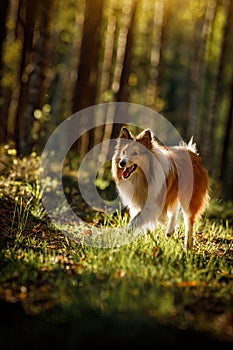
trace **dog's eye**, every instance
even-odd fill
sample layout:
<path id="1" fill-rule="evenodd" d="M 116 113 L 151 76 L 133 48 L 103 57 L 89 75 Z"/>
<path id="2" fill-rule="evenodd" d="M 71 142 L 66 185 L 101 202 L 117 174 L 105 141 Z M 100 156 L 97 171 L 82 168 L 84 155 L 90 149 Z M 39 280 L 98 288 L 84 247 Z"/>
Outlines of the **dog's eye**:
<path id="1" fill-rule="evenodd" d="M 136 156 L 138 154 L 135 150 L 132 154 L 134 156 Z"/>
<path id="2" fill-rule="evenodd" d="M 127 152 L 126 151 L 126 150 L 123 150 L 122 154 L 123 153 L 124 156 Z"/>

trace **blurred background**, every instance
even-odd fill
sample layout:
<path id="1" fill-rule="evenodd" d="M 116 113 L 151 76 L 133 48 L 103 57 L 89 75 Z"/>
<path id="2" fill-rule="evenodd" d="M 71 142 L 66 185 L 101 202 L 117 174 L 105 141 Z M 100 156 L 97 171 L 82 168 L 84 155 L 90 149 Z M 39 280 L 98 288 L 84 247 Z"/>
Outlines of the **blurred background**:
<path id="1" fill-rule="evenodd" d="M 72 114 L 84 108 L 100 103 L 116 101 L 137 103 L 158 111 L 176 127 L 183 139 L 188 141 L 193 134 L 203 160 L 208 169 L 214 185 L 224 199 L 233 199 L 233 132 L 232 128 L 233 106 L 233 1 L 229 0 L 42 0 L 38 1 L 24 0 L 5 0 L 0 2 L 0 144 L 4 147 L 10 144 L 17 156 L 25 156 L 35 152 L 40 153 L 53 130 L 64 120 Z M 77 152 L 85 154 L 93 145 L 92 136 L 95 131 L 92 130 L 78 141 Z M 105 125 L 99 132 L 104 140 Z M 112 124 L 112 135 L 116 132 Z"/>

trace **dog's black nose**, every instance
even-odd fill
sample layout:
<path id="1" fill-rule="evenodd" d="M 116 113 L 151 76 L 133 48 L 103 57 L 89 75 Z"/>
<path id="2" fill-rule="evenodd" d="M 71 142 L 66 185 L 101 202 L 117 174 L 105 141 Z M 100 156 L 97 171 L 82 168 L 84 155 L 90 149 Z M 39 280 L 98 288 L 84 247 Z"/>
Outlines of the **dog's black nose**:
<path id="1" fill-rule="evenodd" d="M 127 162 L 127 160 L 126 159 L 122 159 L 119 163 L 119 166 L 123 168 L 126 166 Z"/>

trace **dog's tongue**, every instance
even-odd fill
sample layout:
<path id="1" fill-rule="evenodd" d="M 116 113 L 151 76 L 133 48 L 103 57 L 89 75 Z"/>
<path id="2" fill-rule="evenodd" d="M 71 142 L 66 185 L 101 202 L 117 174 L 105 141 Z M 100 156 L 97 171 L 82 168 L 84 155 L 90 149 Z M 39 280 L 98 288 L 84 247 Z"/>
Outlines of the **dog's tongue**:
<path id="1" fill-rule="evenodd" d="M 126 179 L 127 178 L 128 178 L 134 166 L 130 166 L 132 167 L 124 168 L 124 170 L 122 172 L 122 177 Z"/>
<path id="2" fill-rule="evenodd" d="M 122 172 L 122 176 L 123 178 L 127 178 L 128 177 L 130 172 L 128 168 L 124 168 L 124 170 Z"/>

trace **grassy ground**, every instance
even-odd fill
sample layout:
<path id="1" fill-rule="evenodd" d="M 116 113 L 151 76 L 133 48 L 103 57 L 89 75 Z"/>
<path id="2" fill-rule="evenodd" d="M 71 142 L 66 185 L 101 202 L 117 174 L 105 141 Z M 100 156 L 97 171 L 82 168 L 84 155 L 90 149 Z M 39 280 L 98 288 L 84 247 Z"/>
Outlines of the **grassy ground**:
<path id="1" fill-rule="evenodd" d="M 0 259 L 0 305 L 1 309 L 0 338 L 5 350 L 26 348 L 35 349 L 52 347 L 71 349 L 84 349 L 97 344 L 103 348 L 129 348 L 133 347 L 166 349 L 176 346 L 194 348 L 201 345 L 223 349 L 232 348 L 233 342 L 233 249 L 232 204 L 212 201 L 209 211 L 196 228 L 196 244 L 194 249 L 187 253 L 182 249 L 183 233 L 182 228 L 173 238 L 165 239 L 162 228 L 147 236 L 143 236 L 126 245 L 107 249 L 95 248 L 74 240 L 52 226 L 41 205 L 41 197 L 37 174 L 39 159 L 34 155 L 28 158 L 20 159 L 15 158 L 14 151 L 8 147 L 1 150 L 0 205 L 0 242 L 1 246 Z M 75 197 L 82 214 L 91 222 L 115 225 L 117 234 L 122 235 L 122 220 L 118 217 L 108 217 L 88 210 L 74 187 L 70 186 L 69 190 L 70 198 Z M 83 231 L 84 236 L 90 233 Z"/>

